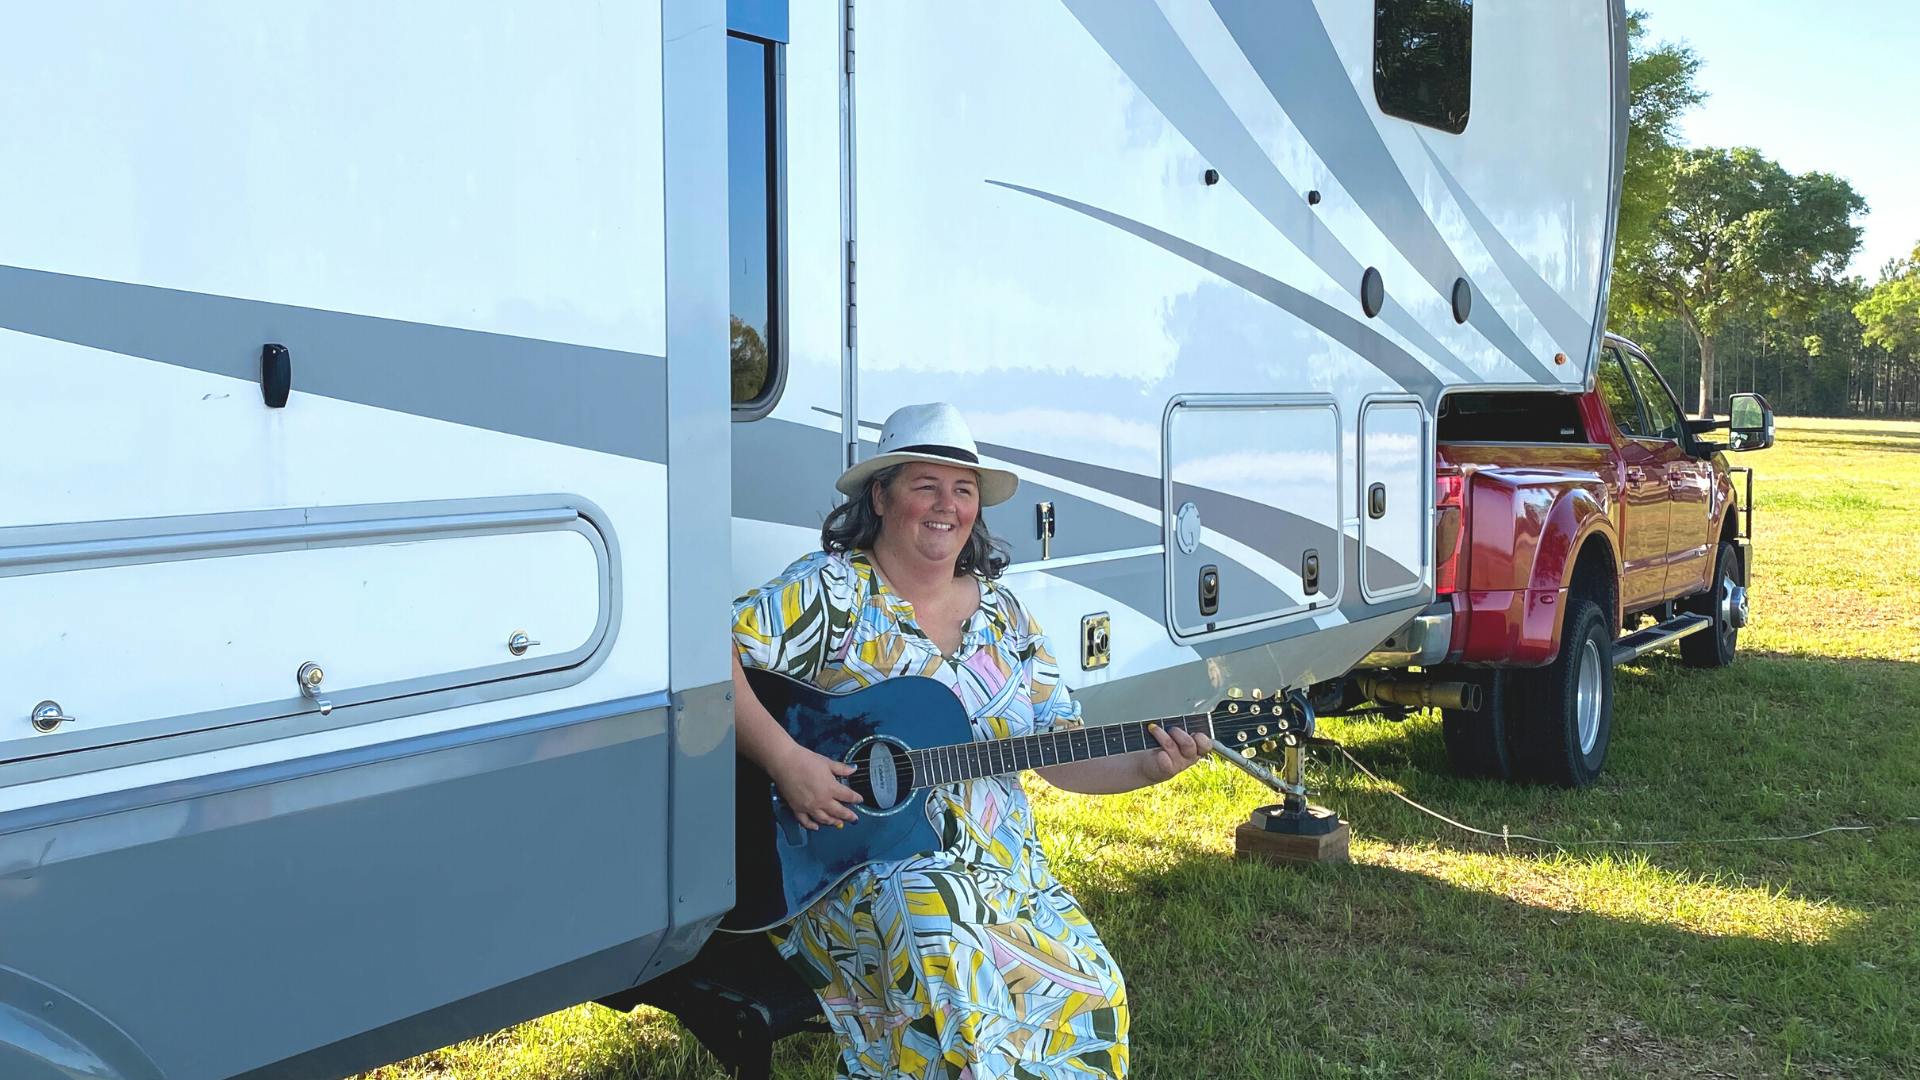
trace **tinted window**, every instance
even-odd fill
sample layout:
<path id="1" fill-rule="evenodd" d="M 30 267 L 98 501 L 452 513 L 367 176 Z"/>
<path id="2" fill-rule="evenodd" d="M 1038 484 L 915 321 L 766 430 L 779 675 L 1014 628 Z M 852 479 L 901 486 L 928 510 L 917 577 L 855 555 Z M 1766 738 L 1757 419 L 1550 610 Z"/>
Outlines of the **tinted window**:
<path id="1" fill-rule="evenodd" d="M 1683 429 L 1679 408 L 1664 383 L 1646 360 L 1630 352 L 1624 355 L 1646 408 L 1652 437 L 1675 439 L 1682 439 Z"/>
<path id="2" fill-rule="evenodd" d="M 736 34 L 727 41 L 728 89 L 731 397 L 735 405 L 755 403 L 775 389 L 780 350 L 779 242 L 777 148 L 776 45 Z"/>
<path id="3" fill-rule="evenodd" d="M 1468 123 L 1471 90 L 1472 0 L 1375 0 L 1374 86 L 1379 107 L 1385 113 L 1457 134 L 1463 131 Z"/>
<path id="4" fill-rule="evenodd" d="M 1618 429 L 1623 435 L 1644 437 L 1647 433 L 1634 392 L 1616 349 L 1609 347 L 1602 350 L 1596 377 L 1596 386 Z"/>

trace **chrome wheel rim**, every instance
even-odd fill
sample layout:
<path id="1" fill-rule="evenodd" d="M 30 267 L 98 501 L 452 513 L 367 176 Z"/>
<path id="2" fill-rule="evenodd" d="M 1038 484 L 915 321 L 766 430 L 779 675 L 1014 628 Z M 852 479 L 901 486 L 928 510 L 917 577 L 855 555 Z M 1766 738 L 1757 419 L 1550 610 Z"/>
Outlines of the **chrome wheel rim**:
<path id="1" fill-rule="evenodd" d="M 1581 753 L 1585 755 L 1591 754 L 1597 741 L 1602 703 L 1601 695 L 1602 660 L 1598 645 L 1589 637 L 1583 642 L 1578 664 L 1576 694 L 1576 716 Z"/>

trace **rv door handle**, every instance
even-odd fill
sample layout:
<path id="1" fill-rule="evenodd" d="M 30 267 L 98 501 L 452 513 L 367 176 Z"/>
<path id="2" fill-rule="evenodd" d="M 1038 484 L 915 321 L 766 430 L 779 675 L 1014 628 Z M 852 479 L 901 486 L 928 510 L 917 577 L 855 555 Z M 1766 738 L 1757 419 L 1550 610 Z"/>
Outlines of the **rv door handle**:
<path id="1" fill-rule="evenodd" d="M 61 706 L 54 700 L 45 700 L 36 705 L 30 714 L 30 719 L 35 729 L 43 733 L 52 732 L 62 724 L 76 721 L 76 717 L 65 714 Z"/>

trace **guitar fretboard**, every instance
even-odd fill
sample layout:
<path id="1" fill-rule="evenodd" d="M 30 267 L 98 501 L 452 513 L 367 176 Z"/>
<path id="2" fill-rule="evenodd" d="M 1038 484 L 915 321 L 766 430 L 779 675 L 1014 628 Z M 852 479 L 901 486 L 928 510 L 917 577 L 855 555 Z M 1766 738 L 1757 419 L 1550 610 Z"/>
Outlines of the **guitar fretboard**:
<path id="1" fill-rule="evenodd" d="M 1160 747 L 1148 730 L 1149 724 L 1178 728 L 1210 738 L 1212 730 L 1211 716 L 1205 712 L 1152 721 L 1130 722 L 1059 730 L 1043 734 L 912 750 L 906 753 L 912 767 L 915 787 L 934 786 Z"/>

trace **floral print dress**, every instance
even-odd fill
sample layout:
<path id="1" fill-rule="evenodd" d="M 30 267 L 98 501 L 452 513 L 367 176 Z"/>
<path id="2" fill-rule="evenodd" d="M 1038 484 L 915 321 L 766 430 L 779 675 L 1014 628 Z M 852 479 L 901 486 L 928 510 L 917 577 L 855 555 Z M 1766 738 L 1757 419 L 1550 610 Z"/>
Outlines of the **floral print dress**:
<path id="1" fill-rule="evenodd" d="M 1121 973 L 1075 900 L 1053 876 L 1037 837 L 1028 800 L 1017 775 L 936 787 L 926 807 L 947 842 L 942 851 L 860 871 L 773 935 L 781 952 L 813 986 L 841 1046 L 840 1075 L 853 1078 L 1120 1078 L 1127 1070 L 1128 1012 Z M 957 655 L 946 658 L 914 621 L 913 606 L 889 590 L 864 552 L 804 555 L 773 581 L 735 601 L 733 635 L 742 665 L 771 669 L 835 692 L 849 692 L 898 675 L 928 676 L 951 688 L 971 716 L 975 740 L 1021 736 L 1077 724 L 1079 716 L 1039 627 L 1004 587 L 982 580 L 980 606 L 966 624 Z"/>

